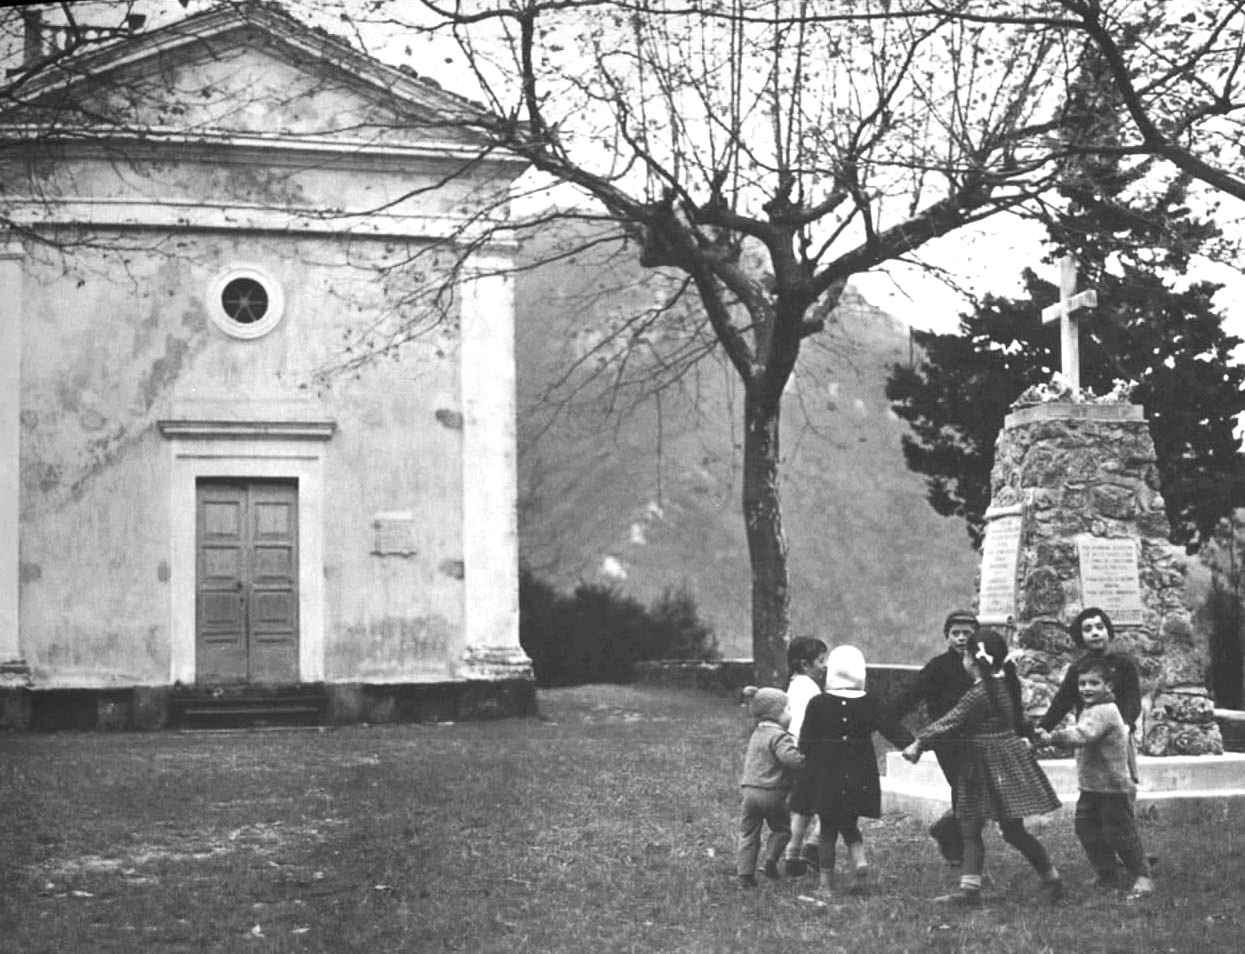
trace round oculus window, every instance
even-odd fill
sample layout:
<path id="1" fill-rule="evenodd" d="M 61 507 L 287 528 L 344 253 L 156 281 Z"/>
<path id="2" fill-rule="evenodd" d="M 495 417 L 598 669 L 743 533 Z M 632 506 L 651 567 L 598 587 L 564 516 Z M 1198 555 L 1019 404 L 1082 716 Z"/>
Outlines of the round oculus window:
<path id="1" fill-rule="evenodd" d="M 222 331 L 233 337 L 245 339 L 257 338 L 271 331 L 281 319 L 284 306 L 283 294 L 277 281 L 261 269 L 249 266 L 233 267 L 215 280 L 209 289 L 207 302 L 211 318 Z"/>

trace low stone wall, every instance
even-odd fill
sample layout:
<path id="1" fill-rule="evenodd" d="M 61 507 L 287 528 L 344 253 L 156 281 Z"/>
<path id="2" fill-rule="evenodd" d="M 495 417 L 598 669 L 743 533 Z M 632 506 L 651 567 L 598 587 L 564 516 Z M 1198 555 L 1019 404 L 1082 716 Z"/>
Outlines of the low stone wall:
<path id="1" fill-rule="evenodd" d="M 637 684 L 643 685 L 708 691 L 737 697 L 743 687 L 755 681 L 755 670 L 751 660 L 735 659 L 710 663 L 692 662 L 677 660 L 661 660 L 638 663 L 635 668 Z M 867 689 L 885 705 L 889 705 L 915 677 L 920 667 L 895 665 L 869 665 L 867 669 Z"/>

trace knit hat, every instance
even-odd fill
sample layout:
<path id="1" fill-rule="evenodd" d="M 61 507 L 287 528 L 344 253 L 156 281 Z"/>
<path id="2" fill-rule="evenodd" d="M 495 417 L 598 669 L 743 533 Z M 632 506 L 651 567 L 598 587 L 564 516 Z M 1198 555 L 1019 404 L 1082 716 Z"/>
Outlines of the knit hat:
<path id="1" fill-rule="evenodd" d="M 945 636 L 949 631 L 951 627 L 954 623 L 967 623 L 971 625 L 976 629 L 979 628 L 979 622 L 977 617 L 972 611 L 961 609 L 957 609 L 948 614 L 944 622 L 943 632 Z"/>
<path id="2" fill-rule="evenodd" d="M 849 690 L 864 691 L 866 677 L 866 665 L 864 657 L 859 649 L 850 645 L 841 645 L 834 648 L 828 655 L 827 664 L 826 690 Z"/>
<path id="3" fill-rule="evenodd" d="M 788 705 L 788 697 L 784 691 L 776 688 L 759 688 L 750 685 L 743 689 L 744 699 L 748 701 L 751 714 L 758 720 L 766 719 L 777 722 Z"/>

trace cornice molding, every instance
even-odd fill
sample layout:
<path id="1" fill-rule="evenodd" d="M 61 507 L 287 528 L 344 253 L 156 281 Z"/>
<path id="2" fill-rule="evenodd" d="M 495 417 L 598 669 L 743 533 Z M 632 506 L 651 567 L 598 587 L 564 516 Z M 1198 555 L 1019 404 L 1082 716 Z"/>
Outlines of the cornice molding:
<path id="1" fill-rule="evenodd" d="M 68 155 L 99 155 L 114 160 L 119 147 L 132 159 L 156 158 L 198 162 L 279 165 L 285 167 L 330 168 L 334 171 L 392 171 L 410 174 L 413 161 L 430 170 L 446 171 L 446 167 L 466 165 L 476 171 L 470 178 L 486 181 L 493 170 L 512 170 L 515 177 L 531 163 L 520 157 L 453 140 L 428 140 L 417 143 L 385 142 L 320 134 L 272 133 L 246 133 L 223 130 L 196 131 L 192 134 L 167 126 L 121 127 L 100 129 L 68 127 L 50 133 L 38 124 L 0 124 L 0 141 L 29 149 L 52 146 Z"/>
<path id="2" fill-rule="evenodd" d="M 293 235 L 328 235 L 361 238 L 466 242 L 481 239 L 488 225 L 464 216 L 400 215 L 389 213 L 322 212 L 244 204 L 211 204 L 187 200 L 141 201 L 110 199 L 47 199 L 11 200 L 5 203 L 5 215 L 16 225 L 33 229 L 52 226 L 203 231 L 259 232 Z M 494 242 L 499 248 L 506 244 Z"/>
<path id="3" fill-rule="evenodd" d="M 157 426 L 163 436 L 172 439 L 250 439 L 273 440 L 307 440 L 328 441 L 336 431 L 336 421 L 244 421 L 163 419 L 157 421 Z"/>

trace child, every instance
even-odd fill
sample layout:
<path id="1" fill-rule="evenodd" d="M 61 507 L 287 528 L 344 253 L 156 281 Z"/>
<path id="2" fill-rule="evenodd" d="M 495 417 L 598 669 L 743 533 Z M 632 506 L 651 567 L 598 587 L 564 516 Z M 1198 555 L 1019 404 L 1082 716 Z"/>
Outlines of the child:
<path id="1" fill-rule="evenodd" d="M 788 643 L 787 652 L 790 680 L 787 691 L 792 711 L 792 720 L 789 730 L 798 745 L 800 734 L 808 702 L 823 692 L 828 648 L 822 640 L 812 637 L 795 637 Z M 809 868 L 817 868 L 819 861 L 819 833 L 814 810 L 805 788 L 798 780 L 789 801 L 792 817 L 792 835 L 783 857 L 784 872 L 789 875 L 801 875 Z"/>
<path id="2" fill-rule="evenodd" d="M 997 819 L 1005 841 L 1020 851 L 1040 876 L 1044 893 L 1053 903 L 1064 896 L 1062 880 L 1041 843 L 1024 828 L 1024 816 L 1054 812 L 1061 804 L 1021 734 L 1027 734 L 1021 713 L 1019 680 L 1004 640 L 996 631 L 981 631 L 968 641 L 962 663 L 974 683 L 947 715 L 918 731 L 917 738 L 902 754 L 913 763 L 929 743 L 959 732 L 966 743 L 957 783 L 955 802 L 964 848 L 959 890 L 936 899 L 942 902 L 971 906 L 981 904 L 981 879 L 984 866 L 984 828 L 988 818 Z"/>
<path id="3" fill-rule="evenodd" d="M 807 759 L 800 786 L 806 786 L 819 818 L 822 835 L 820 850 L 819 887 L 824 893 L 833 890 L 836 840 L 842 838 L 857 879 L 865 878 L 869 873 L 858 819 L 862 816 L 880 818 L 881 799 L 878 767 L 872 737 L 875 730 L 902 749 L 913 737 L 899 722 L 885 715 L 876 699 L 865 693 L 866 667 L 864 657 L 856 646 L 842 645 L 831 651 L 827 660 L 826 691 L 809 702 L 798 746 Z"/>
<path id="4" fill-rule="evenodd" d="M 927 662 L 911 685 L 899 696 L 890 711 L 893 718 L 900 719 L 924 702 L 928 721 L 936 721 L 949 712 L 973 683 L 963 665 L 962 655 L 968 640 L 978 633 L 979 625 L 976 615 L 966 610 L 954 610 L 946 617 L 943 628 L 946 650 Z M 951 808 L 929 828 L 929 833 L 936 842 L 943 857 L 950 865 L 958 867 L 962 863 L 963 847 L 955 814 L 955 795 L 963 746 L 958 739 L 937 741 L 932 748 L 951 792 Z"/>
<path id="5" fill-rule="evenodd" d="M 737 876 L 741 887 L 754 887 L 762 825 L 767 822 L 770 831 L 765 854 L 764 871 L 770 877 L 778 877 L 778 861 L 790 836 L 790 816 L 786 800 L 793 786 L 793 774 L 805 762 L 787 728 L 791 721 L 791 711 L 786 693 L 779 689 L 748 686 L 742 692 L 757 723 L 748 742 L 740 785 L 742 792 L 742 815 L 737 855 Z"/>
<path id="6" fill-rule="evenodd" d="M 1110 684 L 1112 666 L 1104 659 L 1093 659 L 1079 668 L 1078 685 L 1082 708 L 1075 726 L 1048 733 L 1039 729 L 1039 739 L 1076 747 L 1079 794 L 1074 823 L 1075 831 L 1097 876 L 1098 886 L 1115 886 L 1117 878 L 1117 856 L 1133 879 L 1129 899 L 1148 897 L 1154 889 L 1147 857 L 1144 852 L 1137 829 L 1132 804 L 1135 787 L 1129 761 L 1130 740 L 1128 728 L 1115 703 Z"/>
<path id="7" fill-rule="evenodd" d="M 1136 664 L 1128 654 L 1107 651 L 1115 636 L 1114 626 L 1108 615 L 1098 607 L 1088 607 L 1076 616 L 1070 627 L 1073 641 L 1086 652 L 1070 664 L 1056 693 L 1038 725 L 1039 730 L 1050 732 L 1072 711 L 1079 718 L 1084 704 L 1078 689 L 1079 677 L 1088 665 L 1096 661 L 1105 662 L 1108 667 L 1109 683 L 1114 687 L 1115 703 L 1129 731 L 1129 769 L 1132 782 L 1138 781 L 1133 735 L 1141 709 L 1141 694 L 1139 672 Z"/>

